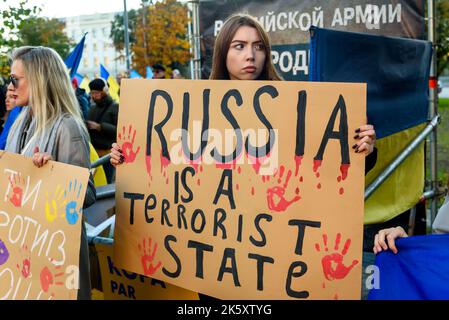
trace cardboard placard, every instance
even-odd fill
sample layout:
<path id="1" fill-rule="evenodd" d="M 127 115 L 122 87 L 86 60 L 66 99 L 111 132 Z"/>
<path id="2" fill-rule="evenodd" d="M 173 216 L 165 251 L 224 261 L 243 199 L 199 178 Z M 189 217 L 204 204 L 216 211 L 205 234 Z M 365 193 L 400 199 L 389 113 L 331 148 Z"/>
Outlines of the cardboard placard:
<path id="1" fill-rule="evenodd" d="M 82 210 L 89 174 L 88 169 L 52 161 L 40 168 L 35 167 L 30 158 L 2 151 L 0 155 L 0 212 L 0 299 L 41 299 L 76 299 L 79 283 L 79 256 L 82 215 Z"/>
<path id="2" fill-rule="evenodd" d="M 101 273 L 102 288 L 105 300 L 198 300 L 198 293 L 174 286 L 159 280 L 154 279 L 134 273 L 128 272 L 115 266 L 112 246 L 97 244 L 95 245 L 98 256 Z"/>
<path id="3" fill-rule="evenodd" d="M 356 143 L 355 130 L 366 122 L 366 84 L 293 82 L 180 80 L 133 80 L 122 81 L 118 133 L 118 141 L 125 156 L 125 163 L 117 168 L 116 196 L 117 212 L 114 247 L 115 264 L 122 268 L 192 290 L 223 299 L 360 299 L 362 238 L 363 226 L 364 154 L 355 153 L 351 147 Z"/>

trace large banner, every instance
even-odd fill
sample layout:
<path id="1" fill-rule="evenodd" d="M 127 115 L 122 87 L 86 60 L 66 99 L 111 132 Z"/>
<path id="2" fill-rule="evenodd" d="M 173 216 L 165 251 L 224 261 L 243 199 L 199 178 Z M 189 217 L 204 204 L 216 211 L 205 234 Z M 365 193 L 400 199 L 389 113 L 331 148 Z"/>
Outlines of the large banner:
<path id="1" fill-rule="evenodd" d="M 425 24 L 424 17 L 424 0 L 309 0 L 305 1 L 291 0 L 217 0 L 209 1 L 201 0 L 200 5 L 200 32 L 202 36 L 202 78 L 208 78 L 210 72 L 214 42 L 217 34 L 227 17 L 234 13 L 248 13 L 256 17 L 268 32 L 273 45 L 272 54 L 273 61 L 285 80 L 308 80 L 309 27 L 313 25 L 318 27 L 374 34 L 421 39 L 424 37 Z"/>
<path id="2" fill-rule="evenodd" d="M 360 299 L 364 173 L 364 155 L 355 153 L 351 147 L 356 143 L 354 130 L 366 122 L 366 84 L 293 82 L 233 81 L 150 80 L 123 80 L 118 129 L 118 142 L 122 147 L 125 161 L 117 170 L 116 195 L 117 211 L 114 247 L 115 266 L 198 292 L 224 299 Z"/>
<path id="3" fill-rule="evenodd" d="M 37 168 L 30 158 L 2 151 L 0 155 L 0 170 L 2 177 L 0 184 L 0 299 L 76 299 L 79 283 L 79 262 L 82 210 L 89 174 L 87 169 L 51 161 L 41 168 Z"/>
<path id="4" fill-rule="evenodd" d="M 118 268 L 115 265 L 115 260 L 113 254 L 113 247 L 106 245 L 96 244 L 96 250 L 98 256 L 101 273 L 101 279 L 103 292 L 105 300 L 199 300 L 198 293 L 183 289 L 164 282 Z"/>

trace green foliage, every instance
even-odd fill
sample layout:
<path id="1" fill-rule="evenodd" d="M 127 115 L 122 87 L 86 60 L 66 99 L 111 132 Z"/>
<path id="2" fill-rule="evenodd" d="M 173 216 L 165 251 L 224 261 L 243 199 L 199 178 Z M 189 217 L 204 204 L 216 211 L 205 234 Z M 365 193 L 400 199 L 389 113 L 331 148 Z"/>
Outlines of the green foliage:
<path id="1" fill-rule="evenodd" d="M 14 48 L 25 45 L 38 46 L 46 46 L 55 49 L 64 59 L 69 53 L 71 48 L 74 44 L 66 35 L 64 31 L 64 23 L 56 19 L 50 19 L 38 16 L 42 10 L 35 6 L 28 6 L 28 0 L 21 0 L 17 2 L 8 2 L 8 9 L 1 12 L 0 17 L 0 32 L 2 36 L 0 39 L 0 75 L 7 76 L 9 73 L 9 67 L 8 54 Z M 6 4 L 8 0 L 0 0 Z"/>
<path id="2" fill-rule="evenodd" d="M 110 37 L 113 41 L 113 43 L 117 51 L 121 52 L 124 48 L 125 39 L 124 32 L 124 18 L 123 13 L 119 14 L 116 14 L 113 21 L 112 20 Z M 136 42 L 135 34 L 136 20 L 139 13 L 142 10 L 140 9 L 137 11 L 133 9 L 128 11 L 128 28 L 130 47 Z"/>
<path id="3" fill-rule="evenodd" d="M 14 5 L 9 5 L 7 10 L 3 10 L 1 14 L 2 22 L 0 25 L 0 33 L 3 37 L 0 37 L 0 48 L 3 52 L 7 49 L 16 47 L 21 44 L 18 34 L 23 25 L 25 21 L 31 17 L 38 15 L 41 9 L 33 5 L 30 9 L 27 5 L 27 0 L 21 0 Z M 4 4 L 8 0 L 3 0 Z"/>
<path id="4" fill-rule="evenodd" d="M 449 98 L 439 98 L 438 104 L 438 108 L 441 110 L 442 109 L 449 109 Z"/>
<path id="5" fill-rule="evenodd" d="M 43 46 L 51 47 L 60 54 L 63 59 L 67 57 L 70 51 L 71 47 L 75 45 L 67 36 L 64 31 L 64 23 L 56 19 L 50 19 L 38 17 L 31 17 L 23 22 L 21 27 L 18 33 L 20 45 Z"/>
<path id="6" fill-rule="evenodd" d="M 437 58 L 438 64 L 437 71 L 439 76 L 449 65 L 449 0 L 437 0 L 436 13 L 436 32 L 437 40 L 436 38 L 437 50 Z"/>
<path id="7" fill-rule="evenodd" d="M 444 99 L 440 98 L 438 104 L 439 102 L 439 113 L 441 117 L 440 123 L 438 127 L 437 136 L 437 148 L 438 174 L 437 172 L 439 182 L 442 186 L 446 186 L 448 182 L 449 174 L 449 99 Z"/>

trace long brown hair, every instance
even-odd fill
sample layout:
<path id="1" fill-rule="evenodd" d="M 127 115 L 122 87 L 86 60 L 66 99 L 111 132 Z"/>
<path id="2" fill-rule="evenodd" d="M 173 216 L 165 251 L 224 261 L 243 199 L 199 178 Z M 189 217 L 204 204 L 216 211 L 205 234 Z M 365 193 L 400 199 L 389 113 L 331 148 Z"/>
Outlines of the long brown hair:
<path id="1" fill-rule="evenodd" d="M 238 29 L 243 26 L 251 27 L 257 30 L 263 43 L 266 57 L 263 69 L 257 80 L 283 80 L 277 72 L 271 60 L 271 46 L 268 35 L 263 28 L 255 18 L 246 14 L 234 14 L 225 21 L 215 41 L 212 66 L 212 70 L 209 79 L 217 80 L 220 79 L 225 79 L 229 80 L 230 78 L 226 65 L 227 54 L 231 44 L 231 42 Z"/>

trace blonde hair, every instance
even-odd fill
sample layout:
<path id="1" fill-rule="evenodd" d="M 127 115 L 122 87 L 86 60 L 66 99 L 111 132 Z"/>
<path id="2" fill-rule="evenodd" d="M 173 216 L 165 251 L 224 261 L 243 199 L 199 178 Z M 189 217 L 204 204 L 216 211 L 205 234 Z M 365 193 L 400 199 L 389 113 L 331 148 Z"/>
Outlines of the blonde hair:
<path id="1" fill-rule="evenodd" d="M 11 57 L 13 61 L 20 60 L 23 64 L 25 72 L 25 77 L 29 85 L 29 106 L 33 111 L 33 115 L 36 119 L 36 129 L 24 150 L 30 147 L 31 143 L 38 141 L 39 138 L 44 136 L 47 130 L 52 124 L 57 119 L 65 114 L 70 114 L 89 138 L 87 130 L 82 119 L 78 102 L 72 87 L 68 71 L 61 57 L 51 48 L 39 46 L 35 47 L 31 46 L 23 46 L 14 50 Z M 23 120 L 24 114 L 14 122 L 11 130 L 15 130 L 18 125 Z"/>

